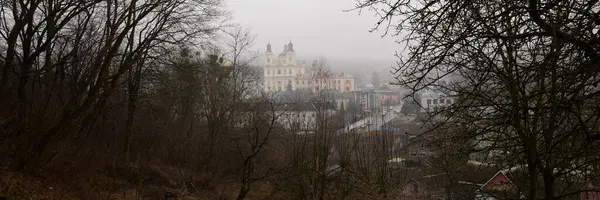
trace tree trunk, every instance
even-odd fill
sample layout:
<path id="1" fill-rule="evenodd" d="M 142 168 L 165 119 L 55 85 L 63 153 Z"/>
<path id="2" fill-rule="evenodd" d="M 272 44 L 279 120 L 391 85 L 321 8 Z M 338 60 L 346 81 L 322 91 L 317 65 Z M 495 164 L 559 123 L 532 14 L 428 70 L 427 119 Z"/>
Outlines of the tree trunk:
<path id="1" fill-rule="evenodd" d="M 545 170 L 544 175 L 544 188 L 545 194 L 544 199 L 549 200 L 553 200 L 554 198 L 554 177 L 552 169 L 548 170 Z"/>
<path id="2" fill-rule="evenodd" d="M 249 185 L 247 184 L 242 184 L 242 186 L 240 190 L 236 199 L 237 200 L 243 200 L 247 194 L 250 190 Z"/>
<path id="3" fill-rule="evenodd" d="M 536 156 L 535 158 L 536 144 L 535 146 L 536 141 L 535 137 L 530 136 L 527 141 L 525 147 L 527 163 L 528 175 L 529 175 L 528 186 L 528 192 L 527 199 L 536 199 L 537 195 L 538 184 L 536 164 Z"/>

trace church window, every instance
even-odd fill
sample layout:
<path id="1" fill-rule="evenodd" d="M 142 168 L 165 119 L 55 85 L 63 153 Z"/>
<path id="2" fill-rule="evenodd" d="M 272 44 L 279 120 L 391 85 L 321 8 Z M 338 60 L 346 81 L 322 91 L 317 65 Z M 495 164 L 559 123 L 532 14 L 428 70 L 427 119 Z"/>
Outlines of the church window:
<path id="1" fill-rule="evenodd" d="M 281 70 L 278 70 L 278 75 L 280 75 L 281 74 Z"/>

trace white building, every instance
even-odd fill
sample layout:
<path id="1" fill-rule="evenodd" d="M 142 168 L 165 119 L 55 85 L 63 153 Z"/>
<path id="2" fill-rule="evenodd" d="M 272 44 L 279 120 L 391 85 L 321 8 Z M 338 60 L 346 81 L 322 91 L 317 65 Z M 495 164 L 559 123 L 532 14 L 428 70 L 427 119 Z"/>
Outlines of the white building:
<path id="1" fill-rule="evenodd" d="M 270 43 L 267 46 L 267 50 L 263 56 L 264 77 L 263 82 L 263 87 L 264 91 L 271 92 L 290 90 L 304 89 L 317 92 L 323 89 L 333 89 L 341 92 L 354 91 L 354 77 L 344 73 L 325 73 L 321 70 L 316 70 L 316 60 L 310 68 L 303 63 L 301 65 L 296 59 L 296 53 L 294 49 L 293 43 L 290 42 L 284 46 L 283 50 L 277 57 L 272 51 L 272 47 Z"/>
<path id="2" fill-rule="evenodd" d="M 315 132 L 317 128 L 319 122 L 324 123 L 328 121 L 325 119 L 330 117 L 335 114 L 334 103 L 321 103 L 301 102 L 296 103 L 286 104 L 282 106 L 276 111 L 276 115 L 279 116 L 277 120 L 284 128 L 289 129 L 294 132 L 298 134 L 310 134 Z"/>
<path id="3" fill-rule="evenodd" d="M 424 88 L 420 95 L 421 101 L 420 103 L 422 108 L 421 107 L 421 112 L 433 112 L 438 108 L 444 107 L 454 103 L 456 98 L 446 94 L 439 90 L 429 87 L 426 88 Z"/>

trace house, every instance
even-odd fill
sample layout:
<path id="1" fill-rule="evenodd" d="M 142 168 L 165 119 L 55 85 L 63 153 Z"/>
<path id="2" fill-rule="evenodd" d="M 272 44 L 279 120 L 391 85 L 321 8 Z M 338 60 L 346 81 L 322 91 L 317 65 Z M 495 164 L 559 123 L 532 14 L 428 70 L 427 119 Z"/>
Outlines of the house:
<path id="1" fill-rule="evenodd" d="M 397 91 L 392 90 L 388 89 L 381 89 L 383 90 L 378 90 L 374 91 L 377 100 L 377 104 L 381 106 L 389 106 L 396 105 L 400 103 L 400 93 Z"/>
<path id="2" fill-rule="evenodd" d="M 437 110 L 435 109 L 443 108 L 452 104 L 456 102 L 456 97 L 453 95 L 433 87 L 426 87 L 420 93 L 421 102 L 419 102 L 419 103 L 422 108 L 421 107 L 421 112 L 425 112 L 427 113 L 434 112 Z"/>
<path id="3" fill-rule="evenodd" d="M 427 200 L 431 199 L 427 191 L 427 189 L 426 185 L 424 185 L 422 180 L 415 178 L 408 178 L 408 179 L 401 189 L 400 196 L 401 199 L 422 200 Z"/>
<path id="4" fill-rule="evenodd" d="M 484 199 L 488 200 L 495 199 L 505 199 L 510 198 L 514 199 L 520 196 L 516 185 L 510 180 L 506 174 L 499 170 L 495 175 L 490 178 L 487 182 L 483 184 L 477 194 L 476 199 Z"/>
<path id="5" fill-rule="evenodd" d="M 527 165 L 518 165 L 503 169 L 499 169 L 495 164 L 489 163 L 483 163 L 471 160 L 467 162 L 463 175 L 457 176 L 451 176 L 444 174 L 438 174 L 425 176 L 425 181 L 430 195 L 439 195 L 444 196 L 444 192 L 440 192 L 450 185 L 454 185 L 450 192 L 455 196 L 459 196 L 463 199 L 488 200 L 513 199 L 521 199 L 525 198 L 524 194 L 527 189 L 528 178 L 527 173 Z M 564 197 L 560 199 L 600 200 L 600 188 L 594 187 L 589 183 L 586 183 L 576 176 L 571 176 L 567 178 L 560 177 L 555 186 L 556 190 L 564 194 L 568 193 L 572 195 L 567 198 Z M 543 199 L 544 193 L 543 185 L 538 188 L 538 197 Z"/>
<path id="6" fill-rule="evenodd" d="M 328 118 L 329 118 L 335 114 L 335 104 L 331 102 L 325 102 L 310 101 L 306 102 L 284 103 L 278 105 L 274 115 L 278 116 L 276 121 L 282 125 L 285 128 L 294 132 L 298 134 L 309 134 L 314 133 L 319 125 L 319 123 L 326 122 Z"/>
<path id="7" fill-rule="evenodd" d="M 455 173 L 450 174 L 444 173 L 431 174 L 423 176 L 423 180 L 421 183 L 425 185 L 430 199 L 446 199 L 448 194 L 454 197 L 460 197 L 460 199 L 484 199 L 492 196 L 487 193 L 487 191 L 482 188 L 487 188 L 496 189 L 501 180 L 500 176 L 496 177 L 498 170 L 495 165 L 473 161 L 468 161 L 462 169 L 458 169 Z"/>
<path id="8" fill-rule="evenodd" d="M 600 188 L 594 187 L 590 184 L 587 184 L 583 189 L 589 191 L 582 192 L 580 193 L 579 198 L 581 200 L 600 200 Z"/>

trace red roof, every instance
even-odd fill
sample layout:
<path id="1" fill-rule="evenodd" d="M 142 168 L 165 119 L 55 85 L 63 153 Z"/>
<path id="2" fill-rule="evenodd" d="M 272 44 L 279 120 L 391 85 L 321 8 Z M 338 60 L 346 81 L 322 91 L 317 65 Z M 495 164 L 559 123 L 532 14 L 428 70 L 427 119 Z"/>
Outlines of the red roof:
<path id="1" fill-rule="evenodd" d="M 586 192 L 584 192 L 580 193 L 580 199 L 583 200 L 600 200 L 600 192 L 590 191 Z"/>
<path id="2" fill-rule="evenodd" d="M 505 174 L 499 171 L 489 180 L 482 186 L 483 191 L 494 192 L 507 192 L 515 194 L 517 193 L 517 189 L 516 187 Z"/>

